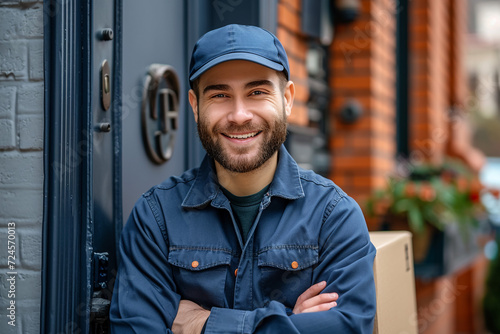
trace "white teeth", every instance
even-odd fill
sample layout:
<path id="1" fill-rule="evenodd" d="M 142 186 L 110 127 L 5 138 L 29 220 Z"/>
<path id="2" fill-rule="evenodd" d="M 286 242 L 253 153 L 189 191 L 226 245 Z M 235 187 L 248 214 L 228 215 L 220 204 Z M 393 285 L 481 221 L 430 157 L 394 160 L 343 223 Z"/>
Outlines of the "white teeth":
<path id="1" fill-rule="evenodd" d="M 230 138 L 237 139 L 244 139 L 256 136 L 259 133 L 257 132 L 253 132 L 255 133 L 251 133 L 240 135 L 226 135 Z"/>

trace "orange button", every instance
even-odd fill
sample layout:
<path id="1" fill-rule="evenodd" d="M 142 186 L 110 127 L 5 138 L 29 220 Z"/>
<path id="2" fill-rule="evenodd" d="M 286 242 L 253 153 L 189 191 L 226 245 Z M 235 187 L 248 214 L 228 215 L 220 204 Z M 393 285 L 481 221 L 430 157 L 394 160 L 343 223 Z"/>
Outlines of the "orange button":
<path id="1" fill-rule="evenodd" d="M 191 265 L 193 268 L 197 268 L 199 266 L 199 262 L 197 261 L 193 261 L 191 264 Z"/>
<path id="2" fill-rule="evenodd" d="M 237 268 L 234 272 L 234 274 L 236 277 L 238 273 L 238 269 Z"/>
<path id="3" fill-rule="evenodd" d="M 293 269 L 297 269 L 299 265 L 297 261 L 293 261 L 291 264 L 291 266 Z"/>

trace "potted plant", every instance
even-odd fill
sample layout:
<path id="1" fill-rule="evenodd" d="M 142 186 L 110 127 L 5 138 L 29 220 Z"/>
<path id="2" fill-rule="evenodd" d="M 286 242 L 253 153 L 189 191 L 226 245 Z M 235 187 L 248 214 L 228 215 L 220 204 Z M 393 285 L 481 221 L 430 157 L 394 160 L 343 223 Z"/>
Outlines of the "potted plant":
<path id="1" fill-rule="evenodd" d="M 413 251 L 417 274 L 421 273 L 435 276 L 444 273 L 444 253 L 443 246 L 447 239 L 444 231 L 454 231 L 461 236 L 459 242 L 467 246 L 471 240 L 471 233 L 478 225 L 479 220 L 484 211 L 480 199 L 480 195 L 483 188 L 477 178 L 460 162 L 451 160 L 439 166 L 429 164 L 409 165 L 405 168 L 398 168 L 406 172 L 388 178 L 387 186 L 374 192 L 367 201 L 366 210 L 368 215 L 380 218 L 382 229 L 399 230 L 410 230 L 413 234 Z M 435 269 L 428 270 L 431 266 Z"/>

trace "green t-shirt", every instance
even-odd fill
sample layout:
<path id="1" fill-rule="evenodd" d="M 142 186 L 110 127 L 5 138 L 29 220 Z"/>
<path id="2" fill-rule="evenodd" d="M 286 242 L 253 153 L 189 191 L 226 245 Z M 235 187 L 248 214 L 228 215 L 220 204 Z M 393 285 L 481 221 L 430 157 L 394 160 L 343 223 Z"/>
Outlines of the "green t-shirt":
<path id="1" fill-rule="evenodd" d="M 267 186 L 257 193 L 247 196 L 236 196 L 231 193 L 227 190 L 222 187 L 221 188 L 223 192 L 229 200 L 236 220 L 239 226 L 242 236 L 244 244 L 246 243 L 247 237 L 249 232 L 258 213 L 260 204 L 264 195 L 268 191 L 269 186 Z"/>

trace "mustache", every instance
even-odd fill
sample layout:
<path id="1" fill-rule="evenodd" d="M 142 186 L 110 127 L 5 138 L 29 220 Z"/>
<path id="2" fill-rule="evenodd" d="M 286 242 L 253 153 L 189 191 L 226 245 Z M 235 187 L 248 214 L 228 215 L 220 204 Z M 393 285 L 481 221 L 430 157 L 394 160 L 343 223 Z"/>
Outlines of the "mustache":
<path id="1" fill-rule="evenodd" d="M 247 123 L 248 124 L 241 125 L 231 124 L 224 126 L 218 126 L 218 125 L 214 127 L 213 132 L 216 133 L 247 132 L 256 132 L 268 130 L 270 129 L 269 125 L 265 124 L 261 124 Z"/>

